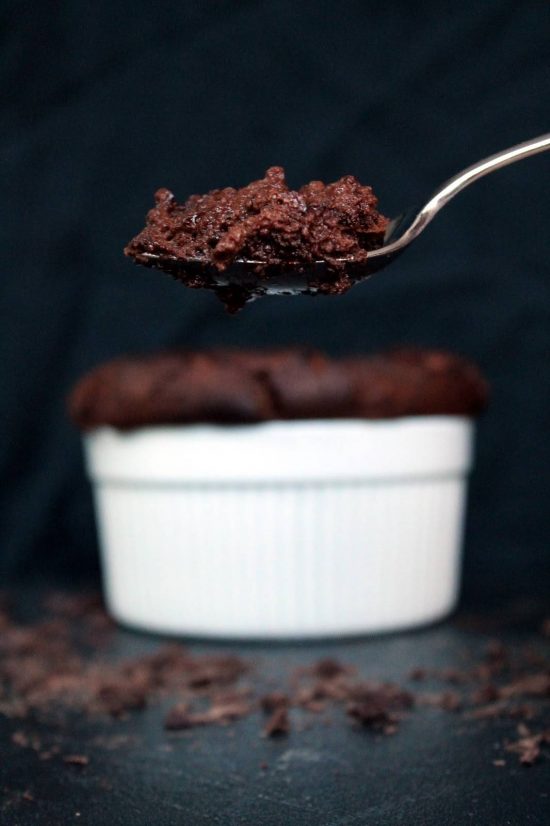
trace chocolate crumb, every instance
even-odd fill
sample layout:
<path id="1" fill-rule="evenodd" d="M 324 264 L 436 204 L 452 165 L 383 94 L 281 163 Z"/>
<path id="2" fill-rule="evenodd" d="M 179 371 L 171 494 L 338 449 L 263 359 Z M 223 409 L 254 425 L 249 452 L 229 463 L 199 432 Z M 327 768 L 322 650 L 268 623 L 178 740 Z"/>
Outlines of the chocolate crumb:
<path id="1" fill-rule="evenodd" d="M 99 592 L 72 594 L 55 591 L 48 594 L 43 601 L 43 605 L 47 612 L 56 616 L 74 620 L 84 618 L 89 620 L 91 616 L 97 612 L 104 612 L 104 607 L 102 598 Z"/>
<path id="2" fill-rule="evenodd" d="M 504 698 L 508 698 L 520 696 L 541 697 L 550 697 L 550 673 L 540 672 L 523 676 L 512 682 L 500 687 L 500 695 Z"/>
<path id="3" fill-rule="evenodd" d="M 370 684 L 360 684 L 351 687 L 348 695 L 350 700 L 346 708 L 346 713 L 355 720 L 365 727 L 380 731 L 385 734 L 395 734 L 401 716 L 395 713 L 408 709 L 413 705 L 413 699 L 411 694 L 400 689 L 392 684 L 383 684 L 379 686 L 374 686 Z"/>
<path id="4" fill-rule="evenodd" d="M 272 713 L 263 729 L 264 736 L 269 737 L 286 736 L 290 731 L 290 722 L 287 709 L 283 706 L 278 706 Z"/>
<path id="5" fill-rule="evenodd" d="M 427 669 L 420 667 L 415 667 L 410 671 L 408 676 L 409 680 L 417 682 L 422 682 L 427 678 L 428 674 Z"/>
<path id="6" fill-rule="evenodd" d="M 503 759 L 494 759 L 492 762 L 493 766 L 498 767 L 502 767 L 506 766 L 506 761 Z"/>
<path id="7" fill-rule="evenodd" d="M 457 685 L 463 684 L 468 681 L 468 675 L 464 672 L 458 669 L 449 667 L 441 670 L 437 675 L 442 681 Z"/>
<path id="8" fill-rule="evenodd" d="M 394 710 L 409 710 L 414 704 L 415 700 L 414 695 L 407 691 L 392 683 L 378 683 L 367 681 L 358 681 L 348 686 L 346 695 L 344 699 L 359 702 L 369 702 L 373 701 L 385 706 L 389 709 Z"/>
<path id="9" fill-rule="evenodd" d="M 418 696 L 418 700 L 421 705 L 429 706 L 452 712 L 458 711 L 462 706 L 462 698 L 456 691 L 448 690 L 449 691 L 424 693 Z"/>
<path id="10" fill-rule="evenodd" d="M 290 704 L 290 698 L 282 692 L 272 692 L 262 696 L 260 699 L 260 703 L 262 710 L 266 713 L 271 713 L 280 707 L 287 708 Z"/>
<path id="11" fill-rule="evenodd" d="M 549 638 L 550 638 L 550 617 L 546 617 L 543 621 L 541 625 L 540 632 L 544 637 Z"/>
<path id="12" fill-rule="evenodd" d="M 368 701 L 354 702 L 349 704 L 346 709 L 346 713 L 355 720 L 365 727 L 386 732 L 390 726 L 393 730 L 397 723 L 397 718 L 382 704 L 374 700 Z"/>
<path id="13" fill-rule="evenodd" d="M 243 700 L 238 700 L 218 698 L 207 711 L 200 715 L 204 724 L 212 724 L 225 725 L 230 722 L 240 719 L 250 713 L 251 709 L 250 704 Z"/>
<path id="14" fill-rule="evenodd" d="M 523 737 L 514 742 L 510 743 L 506 745 L 506 750 L 518 754 L 520 764 L 527 766 L 532 766 L 538 759 L 540 755 L 540 737 L 537 735 L 530 737 Z"/>
<path id="15" fill-rule="evenodd" d="M 236 656 L 228 655 L 223 655 L 219 656 L 203 656 L 202 660 L 197 660 L 195 665 L 191 671 L 188 681 L 188 685 L 192 688 L 203 688 L 218 685 L 225 685 L 233 683 L 246 672 L 246 668 L 242 660 Z"/>
<path id="16" fill-rule="evenodd" d="M 511 719 L 515 719 L 532 720 L 536 715 L 536 709 L 532 704 L 524 703 L 516 706 L 512 705 L 507 707 L 507 716 Z"/>
<path id="17" fill-rule="evenodd" d="M 472 704 L 477 705 L 484 705 L 488 703 L 492 703 L 499 698 L 499 691 L 497 687 L 492 684 L 487 684 L 475 690 L 470 697 Z"/>
<path id="18" fill-rule="evenodd" d="M 179 703 L 169 711 L 164 722 L 164 729 L 174 731 L 195 727 L 215 724 L 220 725 L 225 725 L 250 713 L 251 705 L 243 699 L 232 697 L 218 697 L 206 711 L 191 711 L 188 703 Z"/>
<path id="19" fill-rule="evenodd" d="M 352 670 L 349 666 L 345 666 L 335 659 L 329 658 L 325 658 L 320 660 L 311 667 L 311 675 L 317 677 L 322 680 L 331 680 L 342 675 L 349 674 Z"/>
<path id="20" fill-rule="evenodd" d="M 78 766 L 83 767 L 88 766 L 90 761 L 88 756 L 81 754 L 72 754 L 63 756 L 62 759 L 65 764 Z"/>
<path id="21" fill-rule="evenodd" d="M 497 719 L 503 716 L 505 716 L 506 708 L 505 704 L 501 702 L 493 702 L 468 711 L 464 715 L 466 719 L 484 720 L 489 719 Z"/>
<path id="22" fill-rule="evenodd" d="M 133 685 L 121 680 L 122 681 L 108 683 L 99 687 L 96 697 L 99 704 L 107 713 L 114 717 L 121 717 L 125 712 L 137 710 L 142 710 L 147 704 L 147 685 Z"/>
<path id="23" fill-rule="evenodd" d="M 164 721 L 164 729 L 171 731 L 175 731 L 190 728 L 193 724 L 189 712 L 189 703 L 179 703 L 171 708 L 167 714 Z"/>
<path id="24" fill-rule="evenodd" d="M 543 669 L 547 664 L 547 659 L 538 651 L 529 646 L 525 646 L 521 652 L 522 659 L 527 666 L 530 667 Z"/>
<path id="25" fill-rule="evenodd" d="M 517 732 L 519 736 L 524 738 L 528 737 L 532 734 L 530 730 L 525 723 L 519 723 L 517 726 Z"/>
<path id="26" fill-rule="evenodd" d="M 501 718 L 512 719 L 531 720 L 535 715 L 535 710 L 533 706 L 528 704 L 513 705 L 501 700 L 471 709 L 464 714 L 465 718 L 479 720 L 499 719 Z"/>
<path id="27" fill-rule="evenodd" d="M 534 733 L 523 723 L 517 725 L 517 731 L 519 736 L 518 740 L 507 743 L 505 747 L 507 751 L 518 754 L 520 764 L 527 766 L 531 766 L 535 764 L 541 756 L 542 746 L 550 744 L 550 730 Z"/>
<path id="28" fill-rule="evenodd" d="M 492 639 L 487 644 L 485 650 L 485 658 L 489 661 L 501 661 L 509 659 L 506 647 L 504 646 L 502 642 L 496 639 Z"/>
<path id="29" fill-rule="evenodd" d="M 11 740 L 13 744 L 18 746 L 22 748 L 28 748 L 30 745 L 30 739 L 22 730 L 18 730 L 13 732 L 11 736 Z"/>
<path id="30" fill-rule="evenodd" d="M 475 682 L 486 683 L 490 682 L 498 675 L 501 670 L 500 665 L 495 666 L 486 662 L 481 662 L 473 667 L 470 672 L 471 679 Z"/>
<path id="31" fill-rule="evenodd" d="M 325 686 L 321 683 L 317 683 L 312 686 L 301 686 L 295 691 L 292 698 L 293 704 L 297 705 L 313 713 L 317 713 L 325 709 L 326 705 L 326 701 L 329 695 Z"/>
<path id="32" fill-rule="evenodd" d="M 459 711 L 462 706 L 462 701 L 460 695 L 452 691 L 448 691 L 443 693 L 440 706 L 443 710 L 455 712 L 454 711 Z"/>

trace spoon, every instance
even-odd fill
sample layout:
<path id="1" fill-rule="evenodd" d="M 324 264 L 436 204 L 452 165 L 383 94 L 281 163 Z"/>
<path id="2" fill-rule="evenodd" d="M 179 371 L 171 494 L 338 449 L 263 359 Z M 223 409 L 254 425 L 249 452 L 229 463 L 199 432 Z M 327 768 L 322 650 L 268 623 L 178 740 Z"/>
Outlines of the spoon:
<path id="1" fill-rule="evenodd" d="M 550 149 L 550 132 L 492 155 L 460 172 L 441 185 L 422 208 L 411 208 L 390 221 L 385 234 L 383 246 L 368 253 L 367 261 L 358 262 L 351 259 L 339 259 L 344 274 L 354 282 L 360 281 L 385 268 L 419 236 L 442 208 L 456 195 L 465 188 L 489 173 L 527 157 Z M 334 281 L 334 274 L 327 271 L 327 264 L 323 261 L 317 261 L 313 264 L 293 261 L 275 264 L 266 264 L 260 261 L 238 259 L 221 272 L 199 260 L 184 260 L 151 254 L 142 254 L 152 266 L 166 270 L 189 283 L 195 275 L 208 278 L 209 287 L 219 292 L 236 290 L 246 293 L 250 299 L 262 295 L 314 294 L 327 291 L 322 287 Z"/>

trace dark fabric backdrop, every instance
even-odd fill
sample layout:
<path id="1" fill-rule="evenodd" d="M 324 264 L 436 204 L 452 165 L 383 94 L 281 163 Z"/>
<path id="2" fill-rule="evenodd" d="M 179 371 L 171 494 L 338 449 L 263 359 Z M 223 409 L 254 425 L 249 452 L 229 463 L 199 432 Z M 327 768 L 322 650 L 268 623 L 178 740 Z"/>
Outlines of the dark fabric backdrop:
<path id="1" fill-rule="evenodd" d="M 89 490 L 85 480 L 78 435 L 66 420 L 63 397 L 82 371 L 117 353 L 169 346 L 267 345 L 308 342 L 338 355 L 407 342 L 453 349 L 477 360 L 492 382 L 492 404 L 478 428 L 477 468 L 472 479 L 466 543 L 465 595 L 476 600 L 507 594 L 548 593 L 550 352 L 550 254 L 547 156 L 530 159 L 475 185 L 450 205 L 412 249 L 388 271 L 340 299 L 271 299 L 250 306 L 237 318 L 227 316 L 212 296 L 186 290 L 161 274 L 135 267 L 122 256 L 122 246 L 140 228 L 156 187 L 167 186 L 180 198 L 220 185 L 242 185 L 276 163 L 287 167 L 290 184 L 353 173 L 379 193 L 383 210 L 390 216 L 421 200 L 440 182 L 475 159 L 548 130 L 550 8 L 539 0 L 486 0 L 480 3 L 372 3 L 361 0 L 142 2 L 123 0 L 43 2 L 3 4 L 1 64 L 3 100 L 1 113 L 2 201 L 0 367 L 2 408 L 0 568 L 6 575 L 84 574 L 97 570 L 97 552 Z"/>

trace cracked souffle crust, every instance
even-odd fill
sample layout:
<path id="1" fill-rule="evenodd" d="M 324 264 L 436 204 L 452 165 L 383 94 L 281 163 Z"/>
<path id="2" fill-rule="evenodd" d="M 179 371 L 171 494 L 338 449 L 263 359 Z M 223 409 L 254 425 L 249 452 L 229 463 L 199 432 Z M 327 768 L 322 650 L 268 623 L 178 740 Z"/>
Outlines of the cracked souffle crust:
<path id="1" fill-rule="evenodd" d="M 206 423 L 242 424 L 274 420 L 360 418 L 383 419 L 416 415 L 475 415 L 484 408 L 487 398 L 487 384 L 476 367 L 465 359 L 445 352 L 408 348 L 375 355 L 336 360 L 316 351 L 295 349 L 266 351 L 165 352 L 148 356 L 122 357 L 95 368 L 77 383 L 69 399 L 69 411 L 74 422 L 84 431 L 105 425 L 125 430 L 154 425 Z"/>
<path id="2" fill-rule="evenodd" d="M 137 263 L 158 268 L 168 272 L 190 287 L 214 289 L 231 311 L 237 309 L 249 298 L 262 293 L 274 269 L 291 265 L 311 266 L 320 261 L 325 262 L 322 274 L 311 291 L 328 294 L 344 293 L 354 282 L 344 271 L 342 259 L 359 264 L 365 261 L 369 251 L 382 246 L 388 220 L 377 211 L 378 202 L 370 187 L 361 185 L 351 174 L 331 184 L 314 181 L 296 190 L 288 189 L 282 167 L 273 167 L 267 170 L 264 178 L 239 189 L 229 187 L 190 197 L 181 205 L 168 189 L 159 189 L 155 196 L 156 206 L 148 213 L 146 227 L 125 247 L 125 254 Z M 239 292 L 239 287 L 220 284 L 220 275 L 243 260 L 255 262 L 253 277 Z"/>

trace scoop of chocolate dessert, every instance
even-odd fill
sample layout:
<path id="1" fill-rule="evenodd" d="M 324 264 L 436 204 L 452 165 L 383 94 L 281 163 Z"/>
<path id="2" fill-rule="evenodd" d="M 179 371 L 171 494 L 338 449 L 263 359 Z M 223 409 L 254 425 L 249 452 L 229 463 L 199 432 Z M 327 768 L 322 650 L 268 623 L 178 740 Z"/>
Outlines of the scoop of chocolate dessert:
<path id="1" fill-rule="evenodd" d="M 369 252 L 382 246 L 388 220 L 377 211 L 378 202 L 370 187 L 361 185 L 355 177 L 348 175 L 331 184 L 313 181 L 297 190 L 288 189 L 283 168 L 273 167 L 267 170 L 264 178 L 239 189 L 229 187 L 190 197 L 181 205 L 168 189 L 159 189 L 155 195 L 156 205 L 148 214 L 145 228 L 126 246 L 125 253 L 137 263 L 168 272 L 189 287 L 213 289 L 231 313 L 236 311 L 249 300 L 272 291 L 292 293 L 298 291 L 313 294 L 342 294 L 355 283 L 353 267 L 363 265 Z"/>

